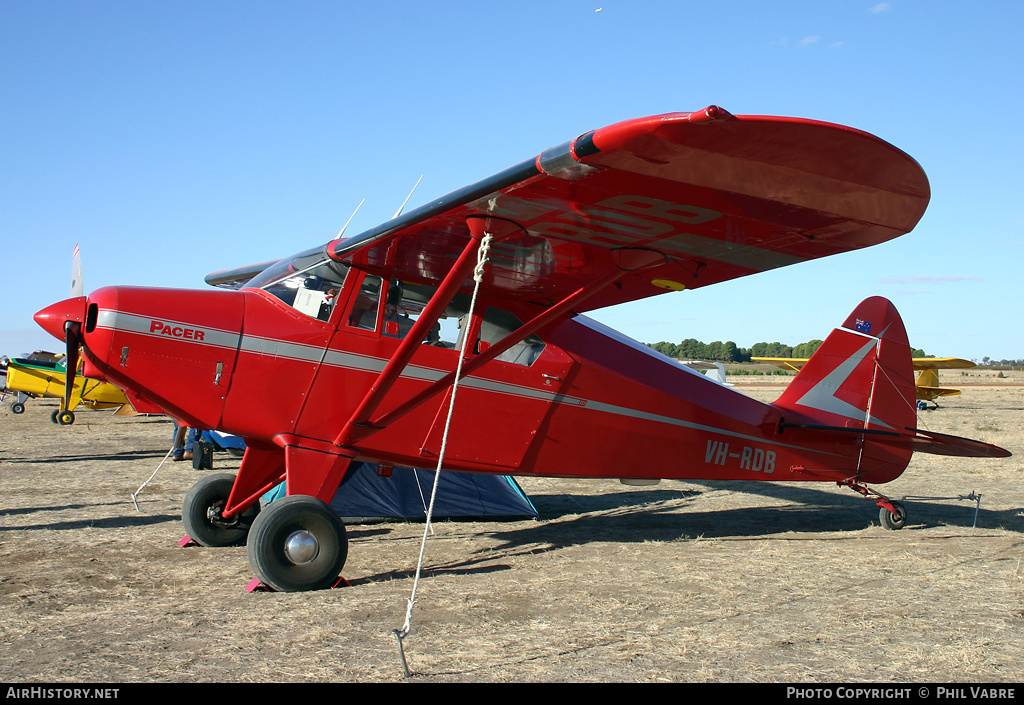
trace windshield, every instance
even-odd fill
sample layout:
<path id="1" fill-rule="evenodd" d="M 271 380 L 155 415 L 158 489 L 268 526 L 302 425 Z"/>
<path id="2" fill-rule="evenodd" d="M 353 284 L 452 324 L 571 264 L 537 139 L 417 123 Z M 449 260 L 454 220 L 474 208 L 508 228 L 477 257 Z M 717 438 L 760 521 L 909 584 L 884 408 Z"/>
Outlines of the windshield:
<path id="1" fill-rule="evenodd" d="M 267 291 L 285 303 L 310 316 L 326 321 L 329 317 L 331 309 L 336 302 L 349 270 L 347 266 L 330 259 L 326 254 L 325 248 L 321 246 L 281 260 L 251 279 L 245 288 L 257 288 Z"/>

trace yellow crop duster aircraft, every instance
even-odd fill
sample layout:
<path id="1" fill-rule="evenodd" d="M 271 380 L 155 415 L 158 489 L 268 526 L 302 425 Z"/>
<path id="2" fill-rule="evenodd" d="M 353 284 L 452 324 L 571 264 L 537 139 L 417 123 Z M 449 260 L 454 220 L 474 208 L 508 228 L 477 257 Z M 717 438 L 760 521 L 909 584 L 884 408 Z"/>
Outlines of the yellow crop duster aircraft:
<path id="1" fill-rule="evenodd" d="M 80 404 L 95 410 L 116 408 L 116 414 L 132 414 L 136 413 L 122 390 L 109 383 L 83 377 L 80 373 L 75 375 L 69 394 L 67 387 L 67 371 L 64 360 L 57 362 L 29 359 L 7 360 L 7 390 L 18 393 L 17 401 L 11 402 L 11 411 L 17 414 L 24 413 L 24 402 L 31 397 L 60 398 L 61 407 L 52 414 L 53 421 L 65 426 L 74 422 L 74 411 Z"/>
<path id="2" fill-rule="evenodd" d="M 975 363 L 959 358 L 913 358 L 912 362 L 915 370 L 919 373 L 915 381 L 916 397 L 919 401 L 926 402 L 930 401 L 938 406 L 933 400 L 943 396 L 959 395 L 962 391 L 956 388 L 942 387 L 939 383 L 939 369 L 957 369 L 974 367 Z M 754 361 L 771 363 L 783 369 L 799 371 L 808 360 L 801 358 L 786 358 L 752 357 Z"/>

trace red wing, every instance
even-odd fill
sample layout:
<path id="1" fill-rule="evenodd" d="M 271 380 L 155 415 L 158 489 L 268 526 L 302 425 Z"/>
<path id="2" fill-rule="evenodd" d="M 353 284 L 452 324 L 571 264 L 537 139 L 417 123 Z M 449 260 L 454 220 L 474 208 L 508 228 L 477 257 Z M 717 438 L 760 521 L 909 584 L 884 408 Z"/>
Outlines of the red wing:
<path id="1" fill-rule="evenodd" d="M 502 235 L 494 241 L 486 289 L 494 297 L 540 302 L 558 300 L 615 266 L 612 251 L 623 248 L 654 249 L 666 256 L 664 265 L 632 274 L 587 302 L 587 310 L 651 296 L 673 288 L 695 288 L 779 267 L 880 243 L 912 230 L 924 212 L 931 194 L 925 174 L 913 159 L 884 141 L 855 129 L 803 119 L 733 115 L 713 106 L 697 113 L 674 113 L 628 121 L 595 130 L 485 180 L 448 195 L 366 233 L 329 246 L 332 256 L 377 273 L 423 283 L 440 281 L 468 239 L 467 217 L 488 217 Z"/>

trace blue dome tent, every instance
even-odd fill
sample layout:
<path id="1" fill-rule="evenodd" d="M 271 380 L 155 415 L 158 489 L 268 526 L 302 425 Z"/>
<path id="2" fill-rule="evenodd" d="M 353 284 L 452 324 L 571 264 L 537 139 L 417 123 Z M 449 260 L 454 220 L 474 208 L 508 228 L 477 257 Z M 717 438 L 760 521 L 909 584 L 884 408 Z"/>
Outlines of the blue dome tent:
<path id="1" fill-rule="evenodd" d="M 389 473 L 379 473 L 377 464 L 363 463 L 349 471 L 330 504 L 345 523 L 354 523 L 400 519 L 410 521 L 425 519 L 434 481 L 435 470 L 396 467 Z M 517 519 L 538 517 L 538 511 L 511 476 L 458 472 L 442 472 L 433 511 L 433 519 Z M 283 482 L 261 498 L 264 504 L 285 495 Z"/>

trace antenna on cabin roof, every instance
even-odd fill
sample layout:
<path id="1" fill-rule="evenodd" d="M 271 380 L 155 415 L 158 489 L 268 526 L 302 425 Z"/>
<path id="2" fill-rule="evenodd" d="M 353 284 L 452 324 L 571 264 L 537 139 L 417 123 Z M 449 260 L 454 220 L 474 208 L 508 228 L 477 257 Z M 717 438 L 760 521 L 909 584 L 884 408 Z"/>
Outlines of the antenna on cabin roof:
<path id="1" fill-rule="evenodd" d="M 394 218 L 398 217 L 403 211 L 405 206 L 418 186 L 424 175 L 421 175 L 405 200 L 393 217 Z"/>
<path id="2" fill-rule="evenodd" d="M 363 203 L 365 202 L 365 197 L 356 208 L 353 213 L 334 239 L 336 240 L 340 240 L 343 234 Z"/>

